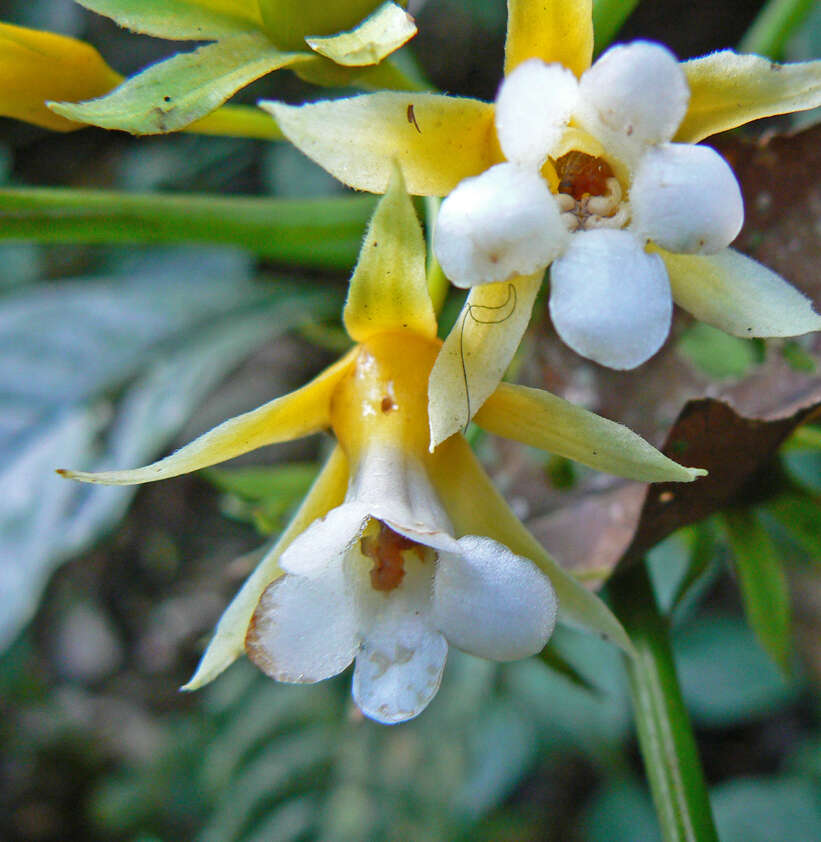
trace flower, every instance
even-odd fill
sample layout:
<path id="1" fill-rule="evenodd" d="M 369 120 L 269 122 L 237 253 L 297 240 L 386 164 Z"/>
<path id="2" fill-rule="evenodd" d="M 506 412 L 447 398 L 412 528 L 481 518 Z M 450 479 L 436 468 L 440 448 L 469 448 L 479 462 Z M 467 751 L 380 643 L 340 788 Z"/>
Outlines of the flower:
<path id="1" fill-rule="evenodd" d="M 102 98 L 80 103 L 49 102 L 52 111 L 68 120 L 144 135 L 177 131 L 210 114 L 238 90 L 269 72 L 288 67 L 315 84 L 405 87 L 409 83 L 395 67 L 379 63 L 415 35 L 415 22 L 397 3 L 374 0 L 347 0 L 331 3 L 320 0 L 167 0 L 161 3 L 112 2 L 108 0 L 76 0 L 84 7 L 107 16 L 128 29 L 161 38 L 212 42 L 187 53 L 179 53 L 142 71 Z"/>
<path id="2" fill-rule="evenodd" d="M 561 256 L 553 268 L 551 310 L 560 332 L 579 351 L 616 367 L 631 367 L 654 352 L 667 334 L 671 299 L 700 319 L 741 337 L 794 335 L 818 329 L 821 323 L 807 299 L 769 269 L 726 247 L 740 223 L 737 184 L 724 163 L 706 147 L 691 146 L 709 136 L 759 118 L 821 105 L 821 61 L 776 65 L 763 58 L 725 50 L 671 67 L 672 55 L 660 46 L 642 43 L 611 49 L 591 68 L 593 38 L 591 0 L 509 0 L 505 64 L 506 80 L 495 105 L 467 98 L 430 94 L 379 93 L 301 106 L 264 103 L 288 139 L 347 185 L 374 192 L 384 191 L 394 157 L 401 163 L 412 194 L 454 196 L 444 201 L 436 248 L 456 282 L 472 286 L 462 314 L 443 347 L 430 381 L 430 421 L 434 445 L 461 429 L 495 389 L 526 328 L 546 264 Z M 725 190 L 699 191 L 716 173 Z M 583 207 L 585 178 L 597 187 Z M 570 176 L 561 192 L 556 164 Z M 713 215 L 708 224 L 693 224 L 706 209 Z M 462 394 L 461 411 L 453 412 L 455 394 Z M 583 229 L 569 237 L 564 222 Z M 699 214 L 686 212 L 699 202 Z M 637 330 L 636 313 L 645 317 Z M 643 251 L 635 246 L 651 239 Z"/>
<path id="3" fill-rule="evenodd" d="M 293 520 L 228 607 L 187 689 L 200 687 L 224 670 L 244 649 L 264 671 L 283 681 L 315 681 L 340 672 L 355 658 L 354 695 L 363 712 L 383 722 L 402 721 L 420 712 L 438 689 L 448 643 L 493 659 L 517 658 L 540 650 L 549 636 L 557 616 L 596 631 L 629 650 L 630 644 L 618 622 L 600 600 L 557 565 L 508 508 L 460 434 L 453 435 L 433 452 L 429 446 L 427 384 L 441 345 L 425 276 L 425 247 L 419 222 L 398 171 L 371 222 L 351 284 L 344 312 L 345 326 L 357 345 L 305 387 L 226 422 L 164 459 L 140 469 L 96 474 L 62 471 L 64 476 L 90 482 L 133 484 L 171 477 L 219 462 L 264 445 L 330 429 L 338 444 Z M 487 429 L 635 479 L 690 481 L 704 472 L 673 463 L 631 431 L 540 390 L 502 384 L 476 418 Z"/>
<path id="4" fill-rule="evenodd" d="M 107 94 L 123 82 L 123 77 L 106 64 L 96 49 L 86 42 L 59 34 L 0 22 L 0 115 L 25 121 L 51 130 L 67 132 L 82 128 L 84 124 L 59 115 L 45 106 L 49 100 L 87 100 Z M 205 134 L 230 135 L 275 139 L 282 137 L 275 124 L 256 109 L 245 106 L 226 105 L 186 126 L 186 131 Z"/>

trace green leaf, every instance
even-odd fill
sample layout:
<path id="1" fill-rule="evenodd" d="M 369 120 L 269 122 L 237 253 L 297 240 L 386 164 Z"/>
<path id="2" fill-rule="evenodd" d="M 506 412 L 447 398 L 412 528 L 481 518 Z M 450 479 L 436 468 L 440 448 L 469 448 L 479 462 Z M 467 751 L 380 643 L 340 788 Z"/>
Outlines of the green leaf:
<path id="1" fill-rule="evenodd" d="M 815 5 L 815 0 L 768 0 L 739 44 L 739 51 L 743 53 L 754 53 L 774 59 L 781 59 L 785 44 L 796 29 L 801 25 Z"/>
<path id="2" fill-rule="evenodd" d="M 604 50 L 614 39 L 622 25 L 638 4 L 639 0 L 593 0 L 593 15 L 595 39 L 595 53 L 597 54 Z"/>
<path id="3" fill-rule="evenodd" d="M 53 470 L 66 462 L 91 469 L 144 463 L 168 444 L 206 394 L 234 366 L 264 340 L 304 319 L 306 312 L 329 312 L 339 303 L 321 293 L 284 285 L 255 285 L 243 277 L 244 261 L 214 252 L 202 252 L 197 258 L 170 256 L 109 280 L 62 281 L 59 286 L 39 286 L 0 298 L 0 342 L 5 354 L 0 376 L 3 422 L 0 426 L 0 483 L 16 492 L 7 496 L 0 518 L 0 649 L 4 648 L 31 615 L 49 575 L 60 562 L 85 547 L 116 522 L 134 494 L 134 489 L 82 485 L 64 481 Z M 201 277 L 202 285 L 192 296 L 191 276 Z"/>
<path id="4" fill-rule="evenodd" d="M 735 727 L 769 717 L 795 699 L 799 688 L 785 680 L 757 643 L 749 628 L 740 618 L 727 616 L 711 616 L 677 629 L 674 640 L 676 661 L 687 706 L 696 721 L 706 727 Z"/>
<path id="5" fill-rule="evenodd" d="M 92 11 L 110 18 L 121 26 L 139 33 L 177 40 L 214 40 L 235 34 L 259 29 L 261 25 L 258 16 L 251 13 L 252 3 L 239 1 L 233 3 L 236 13 L 232 14 L 217 10 L 220 4 L 205 2 L 194 0 L 76 0 L 79 4 Z M 229 0 L 221 4 L 223 9 L 230 8 Z"/>
<path id="6" fill-rule="evenodd" d="M 704 323 L 696 322 L 680 338 L 677 347 L 690 361 L 708 375 L 714 378 L 723 378 L 740 377 L 746 374 L 753 365 L 759 362 L 759 355 L 753 341 L 735 337 Z"/>
<path id="7" fill-rule="evenodd" d="M 261 76 L 280 68 L 292 65 L 310 58 L 307 53 L 287 53 L 276 49 L 265 35 L 257 33 L 235 35 L 186 53 L 179 53 L 169 59 L 153 65 L 126 81 L 106 96 L 80 104 L 62 103 L 47 103 L 52 111 L 68 119 L 109 129 L 118 129 L 139 135 L 165 133 L 179 130 L 214 111 L 238 90 Z"/>
<path id="8" fill-rule="evenodd" d="M 376 200 L 368 196 L 352 196 L 324 199 L 269 199 L 233 197 L 140 194 L 43 188 L 0 190 L 0 240 L 63 243 L 162 243 L 203 242 L 235 245 L 265 257 L 302 266 L 348 270 L 354 265 L 361 243 L 363 229 L 373 211 Z"/>
<path id="9" fill-rule="evenodd" d="M 747 619 L 765 649 L 784 672 L 789 674 L 791 667 L 791 631 L 789 590 L 781 559 L 767 532 L 753 513 L 745 510 L 727 510 L 722 517 L 734 556 L 735 565 Z"/>
<path id="10" fill-rule="evenodd" d="M 821 507 L 817 501 L 808 496 L 791 495 L 780 497 L 768 503 L 766 508 L 779 522 L 789 534 L 802 548 L 816 565 L 821 565 Z"/>

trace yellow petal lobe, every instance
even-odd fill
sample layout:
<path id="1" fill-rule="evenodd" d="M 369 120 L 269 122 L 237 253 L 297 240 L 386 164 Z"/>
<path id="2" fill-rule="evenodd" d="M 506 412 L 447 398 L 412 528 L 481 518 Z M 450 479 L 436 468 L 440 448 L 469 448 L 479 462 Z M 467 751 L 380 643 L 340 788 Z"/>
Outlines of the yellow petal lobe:
<path id="1" fill-rule="evenodd" d="M 730 50 L 723 50 L 682 64 L 690 88 L 691 96 L 687 113 L 674 139 L 679 142 L 694 143 L 714 134 L 739 126 L 756 119 L 813 108 L 821 105 L 821 61 L 815 61 L 787 64 L 777 64 L 757 55 L 740 55 Z"/>
<path id="2" fill-rule="evenodd" d="M 229 419 L 169 456 L 145 467 L 129 470 L 93 473 L 62 470 L 57 472 L 67 478 L 87 482 L 114 485 L 138 484 L 177 476 L 219 463 L 269 444 L 292 440 L 327 428 L 330 424 L 330 406 L 333 392 L 352 365 L 357 349 L 353 350 L 304 387 L 267 403 L 257 409 Z"/>
<path id="3" fill-rule="evenodd" d="M 592 61 L 594 40 L 592 10 L 592 0 L 508 0 L 508 24 L 505 51 L 505 75 L 509 74 L 520 64 L 530 58 L 538 58 L 547 63 L 558 62 L 573 71 L 577 77 L 590 67 Z"/>
<path id="4" fill-rule="evenodd" d="M 341 448 L 337 445 L 293 518 L 274 546 L 268 551 L 222 615 L 192 678 L 181 689 L 189 691 L 198 689 L 213 680 L 242 654 L 247 629 L 257 604 L 266 587 L 282 575 L 278 562 L 284 551 L 309 525 L 343 502 L 348 484 L 348 462 Z"/>
<path id="5" fill-rule="evenodd" d="M 377 333 L 408 330 L 430 339 L 436 337 L 437 327 L 436 318 L 428 291 L 425 271 L 426 251 L 421 226 L 404 184 L 401 173 L 397 166 L 387 192 L 378 204 L 370 224 L 350 286 L 343 317 L 347 333 L 358 342 L 364 342 Z"/>
<path id="6" fill-rule="evenodd" d="M 489 432 L 572 459 L 595 469 L 642 482 L 692 481 L 706 471 L 683 467 L 667 457 L 627 427 L 599 416 L 546 391 L 502 382 L 495 393 L 489 397 L 475 417 L 476 423 Z"/>
<path id="7" fill-rule="evenodd" d="M 413 195 L 447 195 L 466 177 L 479 174 L 502 159 L 495 133 L 493 105 L 476 100 L 432 94 L 383 92 L 299 106 L 290 106 L 275 102 L 261 102 L 261 106 L 274 116 L 286 137 L 303 152 L 348 186 L 376 193 L 386 192 L 395 160 L 400 164 L 409 192 Z"/>
<path id="8" fill-rule="evenodd" d="M 0 23 L 0 115 L 18 119 L 57 131 L 70 131 L 83 126 L 50 112 L 45 105 L 46 100 L 60 99 L 70 100 L 89 99 L 105 94 L 121 82 L 123 78 L 109 67 L 93 47 L 82 41 L 53 33 Z"/>

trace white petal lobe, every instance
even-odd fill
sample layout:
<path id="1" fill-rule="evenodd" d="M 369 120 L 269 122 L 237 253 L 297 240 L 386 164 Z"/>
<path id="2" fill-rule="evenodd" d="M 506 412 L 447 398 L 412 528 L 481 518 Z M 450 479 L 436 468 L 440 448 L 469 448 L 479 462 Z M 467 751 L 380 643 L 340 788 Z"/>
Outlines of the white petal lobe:
<path id="1" fill-rule="evenodd" d="M 719 154 L 709 147 L 686 144 L 665 144 L 647 151 L 636 173 L 631 190 L 631 203 L 634 229 L 639 236 L 652 240 L 673 253 L 712 254 L 726 248 L 739 233 L 744 219 L 743 199 L 738 183 L 730 167 Z"/>
<path id="2" fill-rule="evenodd" d="M 533 274 L 544 269 L 561 251 L 569 235 L 561 220 L 558 205 L 540 175 L 512 164 L 500 164 L 475 177 L 463 180 L 442 204 L 434 234 L 434 251 L 447 277 L 457 286 L 468 287 L 486 283 L 505 281 L 516 275 Z"/>
<path id="3" fill-rule="evenodd" d="M 550 313 L 555 327 L 563 341 L 581 355 L 614 369 L 631 369 L 643 363 L 660 348 L 669 332 L 672 313 L 672 297 L 664 264 L 658 256 L 646 254 L 635 236 L 631 232 L 601 229 L 574 234 L 569 249 L 551 267 Z"/>
<path id="4" fill-rule="evenodd" d="M 434 584 L 433 619 L 452 645 L 478 656 L 502 661 L 522 658 L 539 652 L 550 637 L 556 620 L 557 604 L 553 589 L 547 577 L 529 560 L 514 554 L 504 546 L 487 537 L 466 536 L 458 540 L 460 554 L 441 553 Z"/>
<path id="5" fill-rule="evenodd" d="M 639 41 L 610 48 L 580 79 L 580 107 L 576 114 L 577 122 L 607 146 L 615 145 L 614 151 L 630 161 L 645 145 L 669 141 L 685 115 L 689 99 L 689 90 L 685 75 L 674 55 L 660 44 Z"/>
<path id="6" fill-rule="evenodd" d="M 263 672 L 280 681 L 294 683 L 312 683 L 334 676 L 346 668 L 356 655 L 360 641 L 354 604 L 344 589 L 341 575 L 337 572 L 318 582 L 295 575 L 286 575 L 268 587 L 260 599 L 246 638 L 246 650 L 249 656 Z"/>
<path id="7" fill-rule="evenodd" d="M 495 119 L 498 137 L 502 150 L 509 161 L 539 170 L 553 147 L 558 141 L 578 101 L 578 82 L 570 70 L 557 63 L 547 65 L 539 59 L 531 59 L 521 64 L 503 81 L 496 99 Z"/>

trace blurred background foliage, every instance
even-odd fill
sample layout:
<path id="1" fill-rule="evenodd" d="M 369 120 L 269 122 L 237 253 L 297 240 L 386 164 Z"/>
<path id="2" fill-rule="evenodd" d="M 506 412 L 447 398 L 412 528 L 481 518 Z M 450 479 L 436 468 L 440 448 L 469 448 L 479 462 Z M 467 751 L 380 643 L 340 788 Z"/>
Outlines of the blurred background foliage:
<path id="1" fill-rule="evenodd" d="M 389 729 L 360 718 L 349 700 L 349 676 L 311 687 L 278 686 L 241 661 L 201 693 L 180 694 L 216 619 L 310 483 L 327 441 L 278 446 L 226 467 L 139 490 L 73 485 L 54 477 L 53 467 L 134 465 L 302 382 L 344 347 L 337 316 L 362 229 L 356 223 L 317 268 L 227 248 L 0 244 L 0 481 L 0 823 L 0 837 L 9 840 L 209 840 L 555 840 L 652 842 L 660 837 L 633 735 L 626 682 L 619 654 L 597 640 L 561 628 L 545 658 L 501 666 L 452 652 L 440 696 L 417 721 Z M 821 429 L 807 426 L 789 438 L 760 500 L 670 536 L 650 553 L 651 572 L 660 603 L 671 612 L 677 663 L 702 753 L 722 841 L 821 839 L 821 526 Z M 333 180 L 285 144 L 186 136 L 137 139 L 91 129 L 61 136 L 6 120 L 0 126 L 0 184 L 321 198 L 343 192 Z M 657 440 L 680 409 L 682 372 L 705 393 L 748 376 L 777 359 L 813 376 L 819 348 L 805 340 L 771 345 L 734 339 L 705 326 L 679 322 L 666 359 L 648 369 L 625 407 L 619 377 L 598 381 L 591 365 L 556 350 L 542 324 L 524 344 L 516 375 L 623 420 Z M 414 6 L 420 30 L 413 52 L 431 82 L 446 91 L 492 98 L 499 80 L 505 16 L 502 0 L 439 0 Z M 616 30 L 633 5 L 618 38 L 658 37 L 684 58 L 740 42 L 764 4 L 747 0 L 666 0 L 643 4 L 598 2 L 603 32 Z M 522 448 L 476 437 L 475 444 L 522 516 L 534 520 L 586 494 L 605 490 L 610 480 Z M 174 45 L 128 34 L 67 0 L 4 0 L 1 19 L 87 37 L 119 72 L 130 73 L 171 52 Z M 792 61 L 821 54 L 821 11 L 816 7 L 775 51 Z M 318 96 L 288 73 L 277 73 L 241 92 L 240 101 Z M 803 210 L 816 231 L 815 250 L 789 259 L 817 260 L 818 204 Z M 307 253 L 327 235 L 300 228 Z M 766 238 L 766 230 L 747 230 L 747 248 Z M 787 230 L 778 242 L 783 253 L 798 234 Z M 779 582 L 789 583 L 791 595 L 775 601 Z"/>

